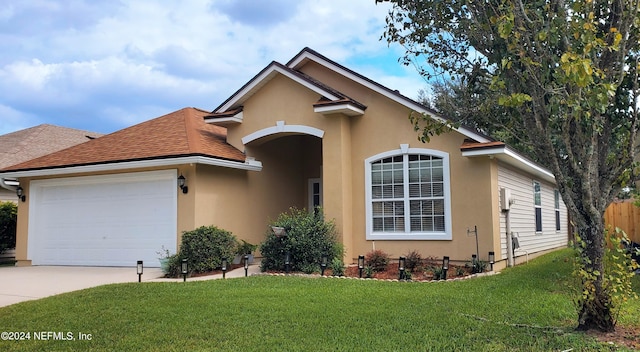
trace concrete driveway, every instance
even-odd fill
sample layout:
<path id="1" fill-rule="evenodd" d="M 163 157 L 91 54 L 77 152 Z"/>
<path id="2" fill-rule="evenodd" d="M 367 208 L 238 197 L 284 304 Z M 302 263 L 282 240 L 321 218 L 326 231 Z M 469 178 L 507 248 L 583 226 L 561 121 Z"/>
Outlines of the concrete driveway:
<path id="1" fill-rule="evenodd" d="M 56 266 L 31 266 L 27 267 L 0 267 L 0 307 L 24 301 L 37 299 L 72 291 L 113 283 L 137 282 L 138 278 L 135 267 L 78 267 Z M 143 281 L 150 281 L 163 276 L 161 268 L 144 268 Z"/>
<path id="2" fill-rule="evenodd" d="M 137 282 L 138 278 L 135 267 L 82 267 L 60 266 L 30 266 L 28 267 L 0 267 L 0 307 L 6 306 L 24 301 L 38 299 L 67 292 L 114 283 Z M 163 278 L 163 274 L 160 268 L 145 268 L 142 277 L 142 282 L 182 282 L 183 278 Z M 254 275 L 260 272 L 260 264 L 249 265 L 247 274 L 243 268 L 238 268 L 226 273 L 226 278 L 239 278 L 248 275 Z M 222 274 L 211 275 L 189 278 L 188 281 L 196 281 L 218 279 L 222 278 Z"/>

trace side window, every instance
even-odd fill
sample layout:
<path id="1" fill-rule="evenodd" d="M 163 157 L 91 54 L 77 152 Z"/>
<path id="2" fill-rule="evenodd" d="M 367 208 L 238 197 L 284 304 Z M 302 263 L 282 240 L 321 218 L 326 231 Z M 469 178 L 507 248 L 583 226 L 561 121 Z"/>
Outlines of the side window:
<path id="1" fill-rule="evenodd" d="M 533 183 L 534 200 L 535 222 L 535 232 L 542 232 L 542 215 L 541 192 L 541 187 L 539 182 L 535 181 Z"/>
<path id="2" fill-rule="evenodd" d="M 554 199 L 555 219 L 555 223 L 556 231 L 560 231 L 561 229 L 560 214 L 560 195 L 558 190 L 554 190 Z"/>

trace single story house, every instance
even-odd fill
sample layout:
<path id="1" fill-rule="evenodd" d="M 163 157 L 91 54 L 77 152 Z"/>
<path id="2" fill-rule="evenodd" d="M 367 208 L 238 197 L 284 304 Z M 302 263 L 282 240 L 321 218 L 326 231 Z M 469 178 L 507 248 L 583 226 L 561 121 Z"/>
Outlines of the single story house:
<path id="1" fill-rule="evenodd" d="M 18 180 L 26 193 L 25 206 L 19 206 L 16 258 L 19 265 L 73 265 L 130 266 L 140 259 L 157 266 L 156 252 L 163 246 L 175 253 L 183 232 L 204 225 L 216 225 L 253 244 L 264 240 L 269 221 L 292 206 L 309 209 L 322 205 L 326 218 L 335 221 L 348 263 L 376 247 L 396 257 L 415 249 L 425 257 L 449 257 L 453 260 L 469 260 L 476 251 L 476 239 L 470 229 L 477 228 L 479 259 L 486 260 L 490 251 L 495 252 L 498 269 L 506 264 L 508 239 L 507 228 L 517 237 L 521 250 L 516 255 L 541 253 L 567 245 L 567 210 L 557 192 L 553 174 L 514 151 L 511 147 L 464 126 L 431 139 L 429 143 L 421 143 L 407 118 L 411 111 L 429 114 L 438 119 L 443 117 L 403 95 L 349 69 L 306 47 L 286 64 L 272 62 L 213 111 L 186 108 L 68 149 L 0 170 L 0 180 Z"/>
<path id="2" fill-rule="evenodd" d="M 42 124 L 36 126 L 6 134 L 0 136 L 0 169 L 23 162 L 67 148 L 90 140 L 100 136 L 102 134 L 47 124 Z M 10 201 L 17 202 L 18 198 L 15 191 L 0 187 L 0 201 Z"/>

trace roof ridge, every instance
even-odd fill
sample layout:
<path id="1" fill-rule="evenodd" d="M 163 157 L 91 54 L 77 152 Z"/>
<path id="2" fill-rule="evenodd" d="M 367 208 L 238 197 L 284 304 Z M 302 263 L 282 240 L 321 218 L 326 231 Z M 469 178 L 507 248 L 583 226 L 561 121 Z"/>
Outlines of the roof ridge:
<path id="1" fill-rule="evenodd" d="M 194 113 L 196 109 L 194 108 L 184 108 L 182 110 L 184 122 L 183 126 L 185 129 L 186 138 L 189 152 L 191 153 L 200 151 L 202 147 L 202 143 L 196 122 L 197 117 Z M 206 113 L 206 110 L 201 112 Z"/>

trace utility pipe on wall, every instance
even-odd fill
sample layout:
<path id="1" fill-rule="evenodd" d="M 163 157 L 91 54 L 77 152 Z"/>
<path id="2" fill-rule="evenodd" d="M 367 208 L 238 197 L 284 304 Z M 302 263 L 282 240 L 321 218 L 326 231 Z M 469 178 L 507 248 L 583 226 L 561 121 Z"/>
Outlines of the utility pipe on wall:
<path id="1" fill-rule="evenodd" d="M 510 224 L 510 212 L 508 209 L 503 211 L 505 214 L 506 239 L 507 247 L 507 259 L 508 259 L 507 263 L 509 267 L 510 267 L 514 266 L 513 249 L 512 237 L 511 234 L 512 234 Z"/>

